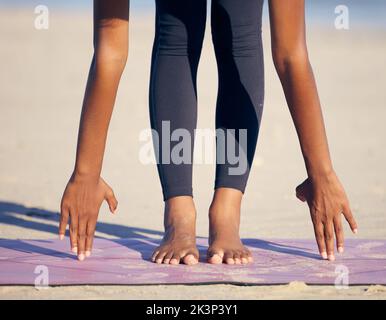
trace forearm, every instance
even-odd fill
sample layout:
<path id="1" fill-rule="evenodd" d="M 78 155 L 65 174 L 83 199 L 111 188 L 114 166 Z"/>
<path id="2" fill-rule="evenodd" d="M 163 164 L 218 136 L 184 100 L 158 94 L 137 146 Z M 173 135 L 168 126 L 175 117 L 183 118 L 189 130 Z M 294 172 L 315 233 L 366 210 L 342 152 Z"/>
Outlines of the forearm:
<path id="1" fill-rule="evenodd" d="M 93 177 L 99 177 L 101 171 L 108 129 L 116 97 L 116 94 L 123 68 L 123 66 L 118 64 L 113 61 L 104 63 L 97 61 L 98 59 L 94 58 L 90 70 L 84 99 L 79 130 L 77 152 L 74 175 L 78 177 L 86 176 Z"/>
<path id="2" fill-rule="evenodd" d="M 296 57 L 292 59 L 283 59 L 276 64 L 278 72 L 284 91 L 289 109 L 298 135 L 300 144 L 306 167 L 309 177 L 314 178 L 321 174 L 325 174 L 333 171 L 321 108 L 316 85 L 311 66 L 307 58 L 302 57 L 298 59 Z"/>

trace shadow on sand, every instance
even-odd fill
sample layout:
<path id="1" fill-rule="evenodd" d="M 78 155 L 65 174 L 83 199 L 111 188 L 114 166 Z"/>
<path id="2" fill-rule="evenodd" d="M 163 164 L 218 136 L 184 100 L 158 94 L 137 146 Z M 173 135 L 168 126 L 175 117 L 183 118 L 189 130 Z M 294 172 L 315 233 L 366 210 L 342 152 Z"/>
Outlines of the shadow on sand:
<path id="1" fill-rule="evenodd" d="M 28 230 L 33 230 L 51 233 L 52 235 L 57 236 L 58 232 L 59 212 L 51 211 L 40 208 L 32 207 L 27 207 L 21 204 L 10 202 L 0 201 L 0 224 L 16 226 L 26 229 L 25 238 L 28 239 Z M 145 260 L 149 259 L 152 251 L 156 248 L 163 233 L 160 231 L 144 228 L 127 226 L 103 222 L 98 222 L 97 227 L 97 232 L 105 234 L 108 239 L 112 241 L 125 238 L 131 238 L 133 239 L 128 246 L 130 249 L 138 251 Z M 270 241 L 255 239 L 243 239 L 248 246 L 264 250 L 285 254 L 300 256 L 306 258 L 320 260 L 319 256 L 299 247 L 288 246 Z M 52 250 L 34 245 L 21 241 L 0 241 L 0 247 L 25 252 L 70 258 L 75 259 L 74 255 Z M 206 246 L 198 246 L 200 253 L 200 260 L 204 262 L 206 253 Z"/>

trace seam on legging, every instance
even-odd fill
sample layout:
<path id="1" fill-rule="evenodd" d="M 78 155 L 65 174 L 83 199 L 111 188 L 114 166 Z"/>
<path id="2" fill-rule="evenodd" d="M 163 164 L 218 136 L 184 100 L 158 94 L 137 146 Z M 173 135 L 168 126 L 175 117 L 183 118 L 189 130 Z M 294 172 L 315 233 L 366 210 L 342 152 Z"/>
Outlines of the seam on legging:
<path id="1" fill-rule="evenodd" d="M 155 39 L 154 41 L 153 50 L 154 50 L 152 59 L 151 82 L 150 84 L 151 88 L 150 93 L 151 97 L 150 106 L 151 110 L 150 114 L 151 120 L 151 127 L 154 127 L 158 135 L 158 130 L 156 121 L 157 117 L 156 113 L 156 109 L 154 105 L 155 97 L 154 99 L 155 83 L 155 66 L 157 66 L 157 62 L 159 51 L 159 15 L 157 7 L 156 9 Z M 160 159 L 160 154 L 158 154 L 157 165 L 158 172 L 160 176 L 162 192 L 164 189 L 164 175 L 159 163 Z M 160 151 L 160 147 L 158 144 L 158 151 Z M 154 146 L 154 139 L 153 141 L 153 148 Z"/>

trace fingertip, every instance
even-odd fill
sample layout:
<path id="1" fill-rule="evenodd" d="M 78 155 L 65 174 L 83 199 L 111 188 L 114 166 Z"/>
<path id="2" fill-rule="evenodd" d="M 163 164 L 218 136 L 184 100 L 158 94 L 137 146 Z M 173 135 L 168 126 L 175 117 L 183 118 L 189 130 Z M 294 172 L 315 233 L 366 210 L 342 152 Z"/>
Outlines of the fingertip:
<path id="1" fill-rule="evenodd" d="M 357 234 L 358 233 L 358 229 L 356 228 L 355 228 L 352 230 L 354 234 Z"/>
<path id="2" fill-rule="evenodd" d="M 64 235 L 63 234 L 59 234 L 59 239 L 62 240 L 64 239 Z"/>

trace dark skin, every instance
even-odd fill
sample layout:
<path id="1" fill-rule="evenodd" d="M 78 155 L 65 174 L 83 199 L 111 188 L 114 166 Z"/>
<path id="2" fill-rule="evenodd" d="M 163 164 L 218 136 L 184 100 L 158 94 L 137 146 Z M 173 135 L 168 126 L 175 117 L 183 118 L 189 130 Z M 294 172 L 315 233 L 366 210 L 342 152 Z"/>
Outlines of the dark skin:
<path id="1" fill-rule="evenodd" d="M 318 93 L 307 51 L 305 27 L 304 0 L 269 0 L 269 6 L 272 40 L 272 52 L 274 63 L 284 91 L 289 109 L 297 132 L 307 172 L 307 179 L 296 188 L 297 197 L 308 204 L 320 254 L 323 259 L 335 260 L 334 236 L 338 252 L 344 252 L 344 239 L 342 221 L 342 213 L 349 224 L 352 231 L 356 234 L 358 228 L 350 208 L 349 201 L 332 166 Z M 62 198 L 59 234 L 63 239 L 67 225 L 70 219 L 70 234 L 72 250 L 78 254 L 79 261 L 91 254 L 93 237 L 100 207 L 104 199 L 108 202 L 111 213 L 116 211 L 117 201 L 112 190 L 101 177 L 102 164 L 109 123 L 111 117 L 120 78 L 126 62 L 128 49 L 128 0 L 94 0 L 95 12 L 94 21 L 95 47 L 94 62 L 90 70 L 82 111 L 75 168 Z M 208 258 L 209 263 L 245 264 L 253 261 L 249 250 L 242 245 L 239 235 L 240 212 L 243 195 L 240 191 L 228 188 L 220 188 L 215 191 L 209 212 L 210 224 Z M 195 243 L 195 222 L 196 212 L 192 197 L 175 197 L 165 202 L 165 233 L 163 241 L 153 254 L 152 259 L 156 263 L 176 264 L 180 263 L 193 264 L 198 263 L 198 253 Z"/>
<path id="2" fill-rule="evenodd" d="M 272 38 L 272 52 L 275 66 L 283 87 L 287 102 L 299 139 L 308 176 L 306 180 L 296 188 L 297 197 L 302 201 L 306 201 L 309 207 L 319 251 L 322 257 L 334 261 L 334 233 L 336 237 L 336 245 L 338 252 L 344 252 L 344 239 L 342 223 L 342 213 L 349 224 L 352 231 L 356 234 L 358 227 L 350 208 L 349 202 L 343 187 L 334 171 L 330 156 L 320 102 L 314 77 L 307 53 L 305 20 L 303 0 L 292 1 L 288 0 L 270 0 L 270 15 Z"/>
<path id="3" fill-rule="evenodd" d="M 79 131 L 77 153 L 75 167 L 64 193 L 61 204 L 61 219 L 59 229 L 60 239 L 64 236 L 67 225 L 70 217 L 70 237 L 72 251 L 77 254 L 80 261 L 91 254 L 93 240 L 97 219 L 102 202 L 106 200 L 112 213 L 117 209 L 117 201 L 111 188 L 101 177 L 102 164 L 108 128 L 121 75 L 124 69 L 128 53 L 128 37 L 129 9 L 127 0 L 94 0 L 94 56 L 89 75 L 83 105 Z"/>

